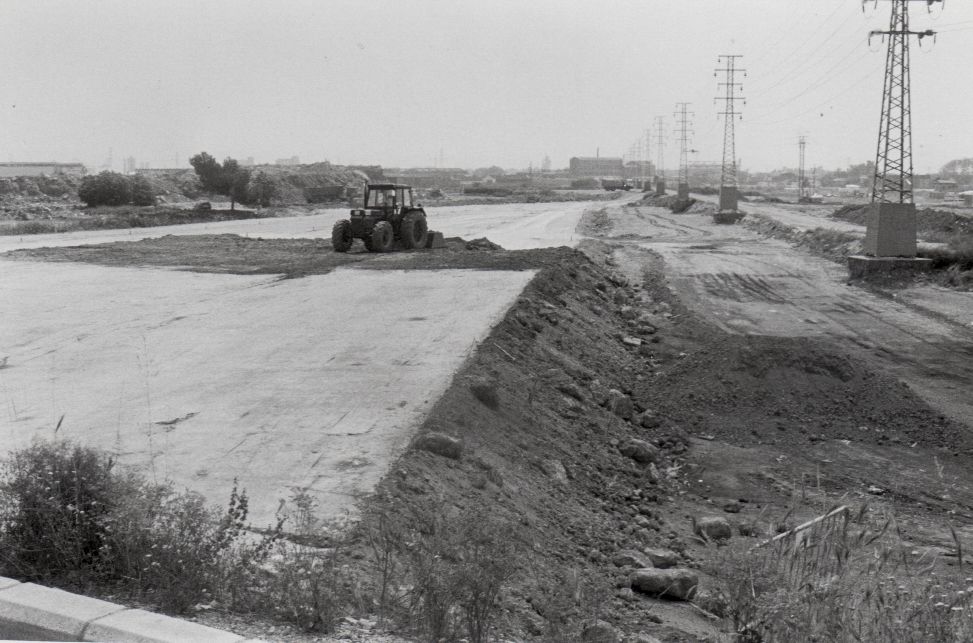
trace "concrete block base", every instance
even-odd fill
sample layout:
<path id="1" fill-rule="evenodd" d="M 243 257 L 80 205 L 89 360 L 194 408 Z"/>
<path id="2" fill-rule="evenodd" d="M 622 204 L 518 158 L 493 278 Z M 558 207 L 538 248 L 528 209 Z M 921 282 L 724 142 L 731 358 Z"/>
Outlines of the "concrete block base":
<path id="1" fill-rule="evenodd" d="M 443 234 L 437 231 L 429 231 L 427 237 L 426 246 L 424 247 L 431 249 L 438 249 L 446 247 Z"/>
<path id="2" fill-rule="evenodd" d="M 722 212 L 730 211 L 735 212 L 738 207 L 738 195 L 736 187 L 730 186 L 721 186 L 719 194 L 719 211 Z"/>
<path id="3" fill-rule="evenodd" d="M 914 204 L 883 203 L 871 203 L 866 216 L 866 235 L 863 246 L 865 255 L 883 258 L 888 257 L 916 257 L 916 210 Z"/>
<path id="4" fill-rule="evenodd" d="M 680 183 L 677 187 L 677 197 L 680 199 L 689 199 L 689 185 L 685 183 Z"/>
<path id="5" fill-rule="evenodd" d="M 665 180 L 661 178 L 656 178 L 656 185 L 655 192 L 656 196 L 665 196 L 666 192 L 666 184 Z"/>
<path id="6" fill-rule="evenodd" d="M 849 274 L 851 279 L 894 279 L 911 278 L 914 274 L 931 271 L 932 259 L 909 257 L 880 257 L 856 255 L 848 257 Z"/>

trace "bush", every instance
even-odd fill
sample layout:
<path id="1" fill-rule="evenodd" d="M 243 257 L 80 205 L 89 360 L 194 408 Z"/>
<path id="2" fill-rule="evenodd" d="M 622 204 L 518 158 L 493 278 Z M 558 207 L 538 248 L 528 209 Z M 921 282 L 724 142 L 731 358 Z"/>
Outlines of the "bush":
<path id="1" fill-rule="evenodd" d="M 79 198 L 89 206 L 107 205 L 111 206 L 124 205 L 132 202 L 132 184 L 128 177 L 115 172 L 104 171 L 96 175 L 84 177 L 78 192 Z"/>
<path id="2" fill-rule="evenodd" d="M 26 580 L 46 582 L 60 579 L 71 584 L 80 584 L 87 571 L 97 564 L 104 542 L 103 520 L 111 509 L 113 493 L 112 460 L 96 451 L 65 442 L 43 443 L 39 442 L 26 449 L 14 453 L 0 471 L 0 570 L 3 574 Z"/>
<path id="3" fill-rule="evenodd" d="M 227 509 L 223 512 L 207 507 L 201 496 L 190 492 L 176 494 L 170 485 L 148 482 L 138 474 L 115 471 L 113 459 L 95 450 L 65 442 L 38 442 L 27 449 L 12 453 L 0 474 L 0 574 L 74 588 L 102 585 L 136 596 L 150 598 L 165 609 L 182 613 L 200 601 L 223 595 L 231 600 L 244 594 L 240 586 L 249 583 L 279 537 L 282 523 L 254 543 L 243 542 L 248 506 L 247 495 L 234 486 Z"/>
<path id="4" fill-rule="evenodd" d="M 136 174 L 131 179 L 131 203 L 137 206 L 152 206 L 156 204 L 156 200 L 153 188 L 149 180 L 143 175 Z"/>

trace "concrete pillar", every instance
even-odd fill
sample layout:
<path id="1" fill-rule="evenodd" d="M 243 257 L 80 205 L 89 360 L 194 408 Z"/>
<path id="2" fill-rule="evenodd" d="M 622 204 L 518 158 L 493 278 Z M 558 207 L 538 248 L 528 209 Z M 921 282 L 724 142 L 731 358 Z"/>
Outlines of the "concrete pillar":
<path id="1" fill-rule="evenodd" d="M 666 193 L 666 186 L 665 179 L 657 176 L 656 181 L 656 190 L 655 192 L 656 196 L 664 196 Z"/>
<path id="2" fill-rule="evenodd" d="M 689 199 L 689 185 L 686 183 L 679 183 L 677 187 L 677 199 Z"/>
<path id="3" fill-rule="evenodd" d="M 916 210 L 914 204 L 896 203 L 872 203 L 867 212 L 864 252 L 866 256 L 883 257 L 915 257 L 917 252 L 916 231 Z"/>
<path id="4" fill-rule="evenodd" d="M 723 212 L 728 211 L 734 212 L 737 211 L 738 203 L 738 197 L 736 187 L 730 186 L 721 186 L 719 194 L 719 211 Z"/>

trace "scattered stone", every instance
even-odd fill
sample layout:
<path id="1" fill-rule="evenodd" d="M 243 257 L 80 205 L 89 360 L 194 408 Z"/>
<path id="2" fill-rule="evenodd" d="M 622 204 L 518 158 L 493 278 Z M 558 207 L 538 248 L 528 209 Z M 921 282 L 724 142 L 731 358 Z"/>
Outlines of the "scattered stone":
<path id="1" fill-rule="evenodd" d="M 421 435 L 417 437 L 414 444 L 415 448 L 433 453 L 451 459 L 460 459 L 463 449 L 462 442 L 458 439 L 440 433 L 432 432 Z"/>
<path id="2" fill-rule="evenodd" d="M 741 510 L 741 504 L 734 502 L 730 502 L 724 505 L 723 510 L 728 513 L 739 513 Z"/>
<path id="3" fill-rule="evenodd" d="M 615 566 L 620 567 L 651 568 L 652 564 L 647 557 L 635 550 L 621 550 L 613 557 L 612 561 Z"/>
<path id="4" fill-rule="evenodd" d="M 568 480 L 567 470 L 559 460 L 551 459 L 542 460 L 541 467 L 546 474 L 558 482 L 563 484 L 567 484 Z"/>
<path id="5" fill-rule="evenodd" d="M 656 414 L 656 413 L 650 410 L 646 410 L 637 416 L 636 423 L 644 428 L 655 428 L 661 426 L 661 419 Z"/>
<path id="6" fill-rule="evenodd" d="M 632 643 L 661 643 L 661 641 L 655 637 L 645 633 L 638 633 L 632 640 L 631 638 Z"/>
<path id="7" fill-rule="evenodd" d="M 641 339 L 631 336 L 624 336 L 621 341 L 625 344 L 631 346 L 636 347 L 640 347 L 643 343 Z"/>
<path id="8" fill-rule="evenodd" d="M 632 400 L 626 395 L 616 389 L 609 389 L 607 396 L 607 400 L 606 404 L 608 409 L 623 419 L 630 419 L 634 411 L 634 406 Z"/>
<path id="9" fill-rule="evenodd" d="M 558 385 L 557 390 L 567 396 L 579 401 L 584 401 L 584 394 L 578 386 L 572 382 L 567 382 Z"/>
<path id="10" fill-rule="evenodd" d="M 618 632 L 613 626 L 606 622 L 601 620 L 590 621 L 583 626 L 581 637 L 582 643 L 620 643 L 620 638 Z"/>
<path id="11" fill-rule="evenodd" d="M 658 448 L 645 441 L 633 438 L 622 444 L 619 449 L 622 454 L 642 464 L 650 464 L 658 461 L 659 452 Z"/>
<path id="12" fill-rule="evenodd" d="M 653 567 L 662 569 L 666 569 L 674 567 L 678 565 L 680 559 L 678 554 L 672 550 L 660 548 L 646 548 L 642 551 L 650 561 Z"/>
<path id="13" fill-rule="evenodd" d="M 728 521 L 721 517 L 712 516 L 700 518 L 694 521 L 694 532 L 705 539 L 715 541 L 729 539 L 732 534 L 732 529 Z"/>
<path id="14" fill-rule="evenodd" d="M 692 599 L 696 592 L 699 584 L 698 574 L 691 570 L 682 568 L 664 569 L 656 569 L 652 568 L 638 570 L 632 574 L 630 583 L 633 590 L 654 597 L 687 601 Z"/>
<path id="15" fill-rule="evenodd" d="M 722 595 L 705 591 L 701 591 L 693 598 L 693 603 L 702 609 L 718 617 L 726 617 L 728 606 L 726 599 Z"/>

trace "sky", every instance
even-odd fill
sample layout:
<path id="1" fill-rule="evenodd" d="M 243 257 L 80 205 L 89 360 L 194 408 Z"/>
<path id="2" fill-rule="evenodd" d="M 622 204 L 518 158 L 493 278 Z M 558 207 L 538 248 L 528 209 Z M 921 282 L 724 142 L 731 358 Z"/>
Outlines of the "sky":
<path id="1" fill-rule="evenodd" d="M 655 118 L 665 117 L 665 167 L 675 168 L 679 152 L 672 132 L 676 102 L 689 102 L 693 121 L 690 161 L 720 162 L 724 142 L 715 68 L 720 54 L 742 54 L 742 119 L 736 122 L 737 156 L 745 170 L 765 170 L 798 165 L 798 136 L 807 137 L 806 164 L 830 169 L 875 159 L 886 51 L 880 37 L 869 39 L 869 30 L 888 29 L 891 1 L 843 0 L 1 0 L 0 11 L 0 161 L 80 161 L 97 170 L 111 157 L 116 171 L 127 156 L 151 167 L 184 167 L 195 152 L 268 162 L 297 155 L 302 162 L 422 166 L 527 168 L 549 157 L 554 168 L 567 167 L 570 156 L 622 156 L 651 129 L 649 157 L 657 160 Z M 909 3 L 912 29 L 940 31 L 936 39 L 912 40 L 912 104 L 915 171 L 933 172 L 950 159 L 973 156 L 973 128 L 969 114 L 973 88 L 973 1 L 951 0 L 928 11 L 924 0 Z"/>

